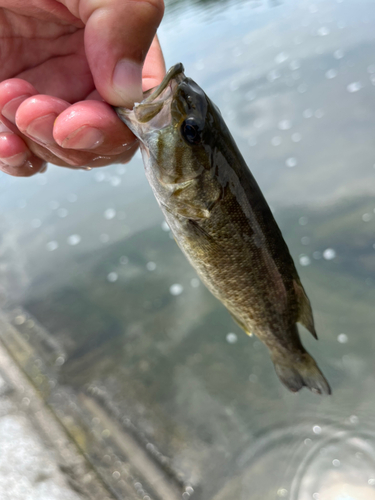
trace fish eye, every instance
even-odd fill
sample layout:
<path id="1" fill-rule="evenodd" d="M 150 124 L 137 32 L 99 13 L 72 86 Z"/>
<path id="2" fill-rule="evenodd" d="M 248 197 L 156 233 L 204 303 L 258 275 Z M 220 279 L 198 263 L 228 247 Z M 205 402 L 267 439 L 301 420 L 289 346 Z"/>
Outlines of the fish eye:
<path id="1" fill-rule="evenodd" d="M 185 140 L 187 142 L 190 144 L 197 144 L 201 142 L 201 131 L 199 126 L 196 121 L 192 118 L 188 118 L 182 123 L 181 128 L 181 132 L 182 136 Z"/>

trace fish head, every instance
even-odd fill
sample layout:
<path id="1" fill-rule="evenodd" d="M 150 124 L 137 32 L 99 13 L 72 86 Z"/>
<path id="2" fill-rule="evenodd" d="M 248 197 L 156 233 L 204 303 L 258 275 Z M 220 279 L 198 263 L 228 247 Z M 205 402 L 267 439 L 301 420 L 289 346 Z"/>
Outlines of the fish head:
<path id="1" fill-rule="evenodd" d="M 145 93 L 143 102 L 135 104 L 132 111 L 125 108 L 115 108 L 118 115 L 139 139 L 145 165 L 150 164 L 160 180 L 165 184 L 176 184 L 185 182 L 195 178 L 211 168 L 210 155 L 212 150 L 213 130 L 215 118 L 219 113 L 216 107 L 209 99 L 200 87 L 191 79 L 185 76 L 183 66 L 180 62 L 170 69 L 159 86 Z"/>

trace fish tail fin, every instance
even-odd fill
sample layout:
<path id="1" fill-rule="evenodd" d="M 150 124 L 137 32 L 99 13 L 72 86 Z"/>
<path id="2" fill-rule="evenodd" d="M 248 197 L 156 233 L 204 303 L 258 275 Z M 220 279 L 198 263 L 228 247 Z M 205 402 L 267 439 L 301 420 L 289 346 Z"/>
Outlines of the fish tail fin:
<path id="1" fill-rule="evenodd" d="M 306 351 L 298 351 L 295 353 L 291 353 L 286 357 L 282 357 L 279 355 L 273 358 L 275 369 L 278 376 L 282 383 L 292 392 L 296 392 L 306 385 L 313 393 L 331 395 L 331 389 L 327 381 L 314 360 Z"/>
<path id="2" fill-rule="evenodd" d="M 301 284 L 294 280 L 294 288 L 297 298 L 299 309 L 298 317 L 297 321 L 303 325 L 313 336 L 316 340 L 318 338 L 316 332 L 314 324 L 313 316 L 310 302 Z"/>

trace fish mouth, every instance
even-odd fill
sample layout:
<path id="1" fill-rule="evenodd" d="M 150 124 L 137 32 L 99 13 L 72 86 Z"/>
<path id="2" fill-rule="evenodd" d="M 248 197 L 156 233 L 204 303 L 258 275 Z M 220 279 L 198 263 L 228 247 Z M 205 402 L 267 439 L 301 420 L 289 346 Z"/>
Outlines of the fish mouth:
<path id="1" fill-rule="evenodd" d="M 184 72 L 184 67 L 182 63 L 178 63 L 171 67 L 159 85 L 149 90 L 144 93 L 144 99 L 139 103 L 135 103 L 132 110 L 121 107 L 116 107 L 115 110 L 120 119 L 128 126 L 139 139 L 141 139 L 141 128 L 147 124 L 151 125 L 151 122 L 155 122 L 152 128 L 163 128 L 171 122 L 170 110 L 170 106 L 179 84 L 186 78 Z M 158 120 L 153 120 L 156 116 Z"/>
<path id="2" fill-rule="evenodd" d="M 161 83 L 156 87 L 144 93 L 144 97 L 145 97 L 141 104 L 144 105 L 155 101 L 158 97 L 162 95 L 163 91 L 167 89 L 174 81 L 176 85 L 185 79 L 184 71 L 184 67 L 182 63 L 178 63 L 169 69 Z"/>

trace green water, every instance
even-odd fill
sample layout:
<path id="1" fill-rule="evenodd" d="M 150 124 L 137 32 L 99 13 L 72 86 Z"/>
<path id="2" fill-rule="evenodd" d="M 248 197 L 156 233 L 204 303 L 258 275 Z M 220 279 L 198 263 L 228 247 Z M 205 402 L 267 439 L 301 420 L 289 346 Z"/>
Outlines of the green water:
<path id="1" fill-rule="evenodd" d="M 219 107 L 272 208 L 288 244 L 313 307 L 319 342 L 301 329 L 304 344 L 318 362 L 334 390 L 331 398 L 320 398 L 305 390 L 293 396 L 279 383 L 264 345 L 240 331 L 224 308 L 204 288 L 170 236 L 143 173 L 139 155 L 130 164 L 82 173 L 51 167 L 47 173 L 28 180 L 1 177 L 0 300 L 5 309 L 19 304 L 43 325 L 60 348 L 64 362 L 59 370 L 59 382 L 79 393 L 99 387 L 121 414 L 130 420 L 144 438 L 166 456 L 174 473 L 195 490 L 191 497 L 204 500 L 252 499 L 328 500 L 375 499 L 374 353 L 375 291 L 375 119 L 375 7 L 372 2 L 348 0 L 322 2 L 170 2 L 159 34 L 168 66 L 182 60 L 187 73 L 201 85 Z"/>

